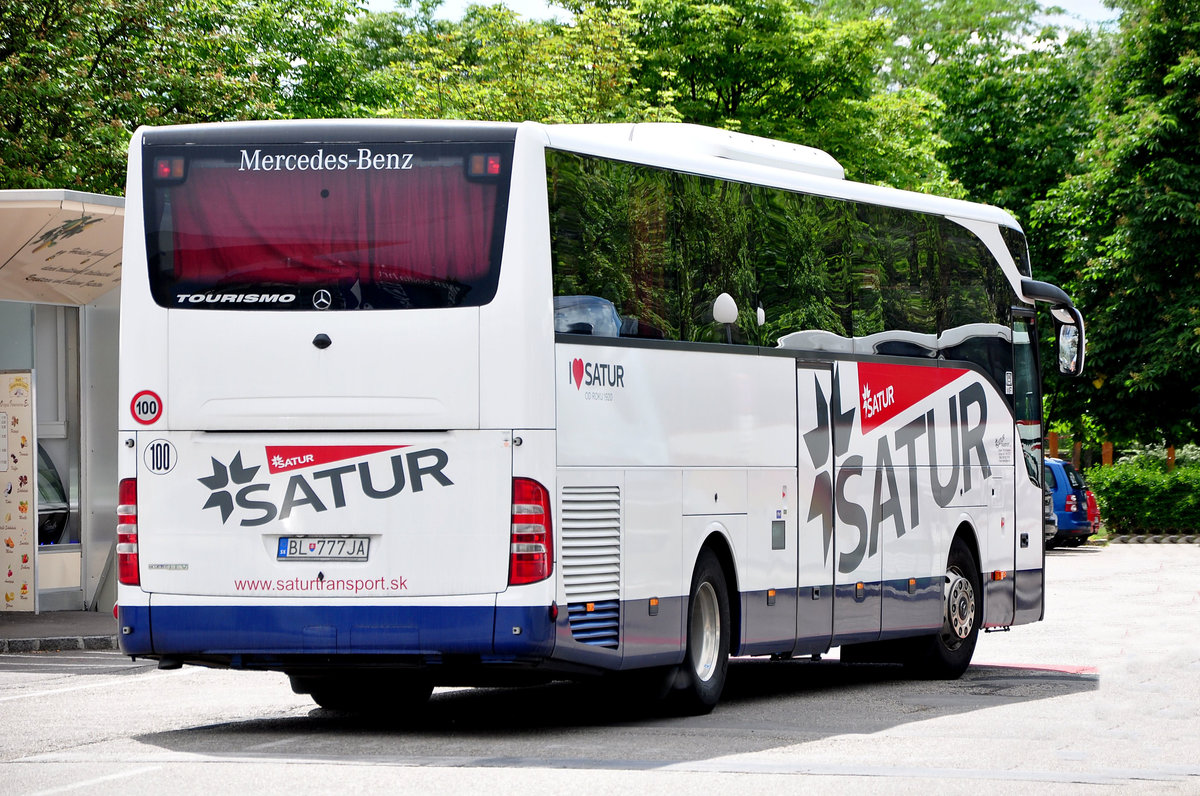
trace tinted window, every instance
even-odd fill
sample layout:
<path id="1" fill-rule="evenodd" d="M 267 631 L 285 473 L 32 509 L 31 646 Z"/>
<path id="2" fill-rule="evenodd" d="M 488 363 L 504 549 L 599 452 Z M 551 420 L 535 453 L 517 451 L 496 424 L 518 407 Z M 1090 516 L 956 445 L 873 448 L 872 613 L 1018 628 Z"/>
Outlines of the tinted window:
<path id="1" fill-rule="evenodd" d="M 1001 233 L 1007 247 L 1017 266 L 1019 273 L 1026 278 L 1031 276 L 1030 260 L 1027 242 L 1024 235 L 1016 229 L 1001 227 Z"/>
<path id="2" fill-rule="evenodd" d="M 622 334 L 681 340 L 725 341 L 727 331 L 711 322 L 711 303 L 722 291 L 732 295 L 741 311 L 733 342 L 772 345 L 786 334 L 813 329 L 848 339 L 858 353 L 960 359 L 980 365 L 1002 385 L 1011 365 L 1010 307 L 1013 295 L 1003 272 L 976 235 L 943 217 L 674 172 L 557 151 L 547 151 L 555 296 L 596 296 L 612 302 L 622 319 Z M 765 325 L 757 325 L 757 307 L 764 309 Z"/>
<path id="3" fill-rule="evenodd" d="M 1064 462 L 1062 466 L 1068 482 L 1071 488 L 1076 490 L 1084 488 L 1084 482 L 1072 464 Z"/>
<path id="4" fill-rule="evenodd" d="M 1036 482 L 1042 455 L 1042 415 L 1036 327 L 1032 319 L 1016 318 L 1013 325 L 1012 359 L 1013 363 L 1012 389 L 1009 397 L 1013 405 L 1017 431 L 1021 442 L 1030 480 Z M 1052 468 L 1046 467 L 1045 472 L 1049 478 L 1050 487 L 1054 487 Z"/>
<path id="5" fill-rule="evenodd" d="M 488 302 L 495 291 L 508 189 L 512 144 L 332 144 L 148 147 L 146 157 L 146 213 L 152 290 L 158 304 L 175 308 L 266 309 L 377 309 L 473 306 Z"/>

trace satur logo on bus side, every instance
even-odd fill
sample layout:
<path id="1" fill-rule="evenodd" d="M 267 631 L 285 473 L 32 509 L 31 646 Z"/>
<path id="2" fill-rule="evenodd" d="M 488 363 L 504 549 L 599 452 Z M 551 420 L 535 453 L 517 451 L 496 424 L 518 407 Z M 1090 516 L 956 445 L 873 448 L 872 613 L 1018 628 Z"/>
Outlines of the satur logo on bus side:
<path id="1" fill-rule="evenodd" d="M 281 490 L 279 481 L 263 482 L 255 480 L 263 465 L 246 465 L 241 450 L 227 463 L 211 457 L 212 474 L 196 479 L 211 491 L 202 509 L 218 509 L 224 525 L 238 512 L 238 524 L 247 527 L 261 526 L 276 520 L 284 520 L 300 509 L 318 513 L 341 508 L 361 499 L 384 500 L 400 495 L 406 488 L 415 494 L 431 487 L 449 487 L 455 484 L 446 473 L 450 456 L 441 448 L 428 448 L 412 451 L 408 445 L 394 446 L 267 446 L 265 450 L 269 474 L 291 473 Z M 384 466 L 362 457 L 397 450 Z M 310 472 L 324 465 L 335 465 Z"/>
<path id="2" fill-rule="evenodd" d="M 883 423 L 918 405 L 966 375 L 967 371 L 947 368 L 925 368 L 859 363 L 858 374 L 862 387 L 857 405 L 842 410 L 841 367 L 833 368 L 831 394 L 826 396 L 819 381 L 814 378 L 816 426 L 801 436 L 816 473 L 807 521 L 821 520 L 826 559 L 830 555 L 835 516 L 843 538 L 858 537 L 853 549 L 835 554 L 839 573 L 850 573 L 879 552 L 881 534 L 888 524 L 898 538 L 921 525 L 919 484 L 915 474 L 921 469 L 929 471 L 931 497 L 937 506 L 945 509 L 961 491 L 971 492 L 976 472 L 985 482 L 992 470 L 985 444 L 988 416 L 987 397 L 981 382 L 969 381 L 945 397 L 945 403 L 933 404 L 901 426 L 879 429 Z M 874 470 L 871 505 L 860 504 L 854 497 L 854 479 L 866 477 Z M 866 435 L 882 429 L 874 441 L 876 450 L 872 461 L 850 448 L 870 444 Z M 854 434 L 856 413 L 860 413 L 858 434 Z M 922 458 L 928 461 L 928 467 L 917 467 Z M 888 385 L 881 389 L 869 385 L 882 383 Z M 950 439 L 938 439 L 946 431 Z"/>
<path id="3" fill-rule="evenodd" d="M 624 388 L 624 366 L 620 364 L 593 362 L 586 362 L 578 357 L 569 361 L 568 376 L 568 383 L 573 383 L 577 390 L 583 387 L 614 388 Z"/>

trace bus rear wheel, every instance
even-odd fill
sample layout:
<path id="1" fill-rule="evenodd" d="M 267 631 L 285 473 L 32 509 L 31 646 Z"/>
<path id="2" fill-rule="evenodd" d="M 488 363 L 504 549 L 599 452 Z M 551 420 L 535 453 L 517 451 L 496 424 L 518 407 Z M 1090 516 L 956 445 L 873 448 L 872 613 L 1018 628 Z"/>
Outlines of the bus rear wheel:
<path id="1" fill-rule="evenodd" d="M 728 592 L 723 571 L 715 555 L 707 549 L 702 552 L 693 575 L 688 606 L 687 647 L 685 658 L 676 679 L 673 697 L 681 712 L 692 715 L 699 715 L 711 712 L 719 700 L 726 681 L 730 641 L 730 614 Z"/>
<path id="2" fill-rule="evenodd" d="M 948 558 L 945 585 L 943 595 L 943 625 L 938 634 L 913 640 L 912 654 L 906 663 L 915 674 L 931 679 L 957 679 L 966 671 L 973 655 L 983 617 L 982 587 L 979 568 L 970 549 L 961 537 L 955 537 Z"/>

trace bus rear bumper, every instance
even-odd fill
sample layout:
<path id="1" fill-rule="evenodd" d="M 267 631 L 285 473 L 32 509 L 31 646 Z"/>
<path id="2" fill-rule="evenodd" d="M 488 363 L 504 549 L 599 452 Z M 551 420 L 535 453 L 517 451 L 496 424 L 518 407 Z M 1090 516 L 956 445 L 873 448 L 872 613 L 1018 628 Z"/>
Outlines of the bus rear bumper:
<path id="1" fill-rule="evenodd" d="M 207 606 L 154 605 L 118 607 L 119 645 L 127 655 L 247 668 L 281 668 L 286 659 L 332 656 L 392 657 L 417 662 L 437 662 L 442 656 L 473 656 L 498 662 L 549 658 L 554 649 L 554 626 L 548 606 L 429 606 L 378 605 L 362 606 L 247 605 Z"/>

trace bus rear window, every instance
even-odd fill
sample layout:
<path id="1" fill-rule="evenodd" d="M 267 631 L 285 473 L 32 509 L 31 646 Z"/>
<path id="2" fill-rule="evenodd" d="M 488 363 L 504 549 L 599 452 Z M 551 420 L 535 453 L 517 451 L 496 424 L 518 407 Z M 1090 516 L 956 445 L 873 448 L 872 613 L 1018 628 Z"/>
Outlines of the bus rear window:
<path id="1" fill-rule="evenodd" d="M 510 143 L 466 144 L 370 144 L 343 144 L 147 147 L 145 161 L 147 240 L 152 293 L 160 306 L 185 309 L 293 310 L 414 309 L 483 305 L 495 295 L 506 210 L 512 149 Z"/>

